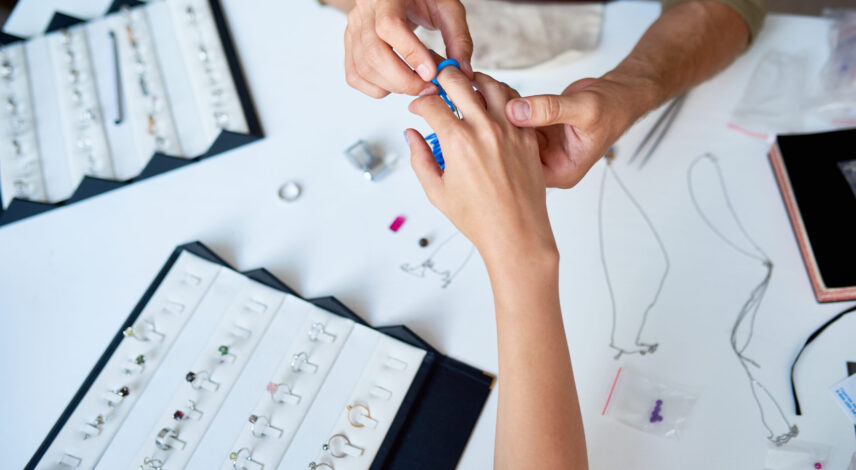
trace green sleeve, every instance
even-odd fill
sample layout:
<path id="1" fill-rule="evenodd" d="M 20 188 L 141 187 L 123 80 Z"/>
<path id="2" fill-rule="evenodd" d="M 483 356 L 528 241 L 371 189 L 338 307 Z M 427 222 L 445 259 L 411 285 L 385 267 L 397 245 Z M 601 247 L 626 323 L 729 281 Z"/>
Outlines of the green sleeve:
<path id="1" fill-rule="evenodd" d="M 749 42 L 751 44 L 763 25 L 767 7 L 767 0 L 715 0 L 731 7 L 743 17 L 750 29 L 750 37 Z M 662 7 L 663 11 L 676 4 L 694 0 L 661 0 Z"/>

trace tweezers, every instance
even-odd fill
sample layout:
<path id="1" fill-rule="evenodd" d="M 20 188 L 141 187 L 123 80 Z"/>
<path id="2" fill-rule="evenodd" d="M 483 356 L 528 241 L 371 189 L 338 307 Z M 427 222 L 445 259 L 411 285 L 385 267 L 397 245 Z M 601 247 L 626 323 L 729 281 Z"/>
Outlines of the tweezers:
<path id="1" fill-rule="evenodd" d="M 672 100 L 639 145 L 630 159 L 628 163 L 632 163 L 643 151 L 647 152 L 641 160 L 639 166 L 641 168 L 645 165 L 671 127 L 685 100 L 687 94 L 682 94 Z M 646 148 L 649 141 L 652 141 L 651 145 Z"/>

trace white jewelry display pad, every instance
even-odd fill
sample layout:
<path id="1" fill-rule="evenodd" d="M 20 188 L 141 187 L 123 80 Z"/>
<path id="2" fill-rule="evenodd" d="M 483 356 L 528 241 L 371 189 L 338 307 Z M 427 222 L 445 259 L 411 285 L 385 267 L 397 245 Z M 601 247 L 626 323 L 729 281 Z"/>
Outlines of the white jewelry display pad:
<path id="1" fill-rule="evenodd" d="M 94 64 L 97 76 L 105 85 L 98 88 L 101 100 L 105 105 L 105 116 L 104 123 L 114 160 L 115 176 L 117 180 L 127 180 L 139 174 L 156 151 L 173 156 L 185 156 L 175 125 L 169 96 L 165 86 L 158 51 L 152 36 L 147 12 L 150 8 L 135 8 L 87 23 L 93 56 L 103 58 Z M 116 62 L 114 55 L 118 57 L 118 71 L 121 81 L 116 80 Z"/>
<path id="2" fill-rule="evenodd" d="M 110 15 L 0 48 L 15 59 L 26 57 L 30 74 L 20 74 L 26 79 L 14 82 L 21 109 L 32 128 L 19 139 L 22 150 L 27 150 L 28 160 L 14 159 L 15 148 L 0 148 L 2 208 L 7 208 L 14 197 L 37 202 L 55 203 L 71 198 L 86 175 L 116 181 L 128 181 L 140 175 L 156 152 L 173 157 L 191 158 L 205 154 L 224 130 L 247 135 L 250 129 L 216 19 L 207 0 L 156 0 L 142 6 L 122 9 Z M 14 120 L 0 111 L 0 131 L 5 137 Z M 23 92 L 32 89 L 30 98 Z"/>
<path id="3" fill-rule="evenodd" d="M 178 46 L 184 58 L 183 62 L 190 79 L 206 138 L 212 141 L 219 133 L 221 129 L 242 133 L 250 131 L 243 112 L 216 28 L 212 12 L 206 0 L 174 0 L 166 2 L 172 14 L 173 29 L 176 33 Z"/>
<path id="4" fill-rule="evenodd" d="M 65 154 L 70 160 L 72 181 L 80 181 L 85 175 L 111 180 L 114 176 L 111 154 L 104 130 L 104 115 L 98 94 L 98 81 L 95 77 L 87 30 L 84 26 L 80 25 L 52 33 L 47 35 L 55 83 L 58 88 L 60 114 L 63 124 L 63 132 L 66 148 Z"/>
<path id="5" fill-rule="evenodd" d="M 271 468 L 303 468 L 318 458 L 320 449 L 336 433 L 347 432 L 363 450 L 361 458 L 345 463 L 345 468 L 369 468 L 425 356 L 426 352 L 256 281 L 183 250 L 139 315 L 40 461 L 36 469 L 68 468 L 110 470 L 119 468 L 186 469 L 240 468 L 261 469 L 254 461 Z M 358 399 L 370 407 L 377 424 L 359 432 L 347 425 L 346 406 Z M 296 399 L 275 400 L 270 384 L 286 384 Z M 121 398 L 114 393 L 125 385 L 129 391 Z M 372 395 L 371 389 L 379 387 L 389 394 Z M 187 377 L 188 371 L 196 374 L 192 383 Z"/>
<path id="6" fill-rule="evenodd" d="M 32 105 L 29 68 L 25 49 L 22 44 L 10 46 L 0 51 L 0 96 L 2 96 L 2 113 L 5 118 L 0 124 L 0 167 L 0 187 L 5 188 L 2 192 L 2 206 L 6 208 L 15 196 L 44 202 L 46 196 L 34 110 Z"/>
<path id="7" fill-rule="evenodd" d="M 235 451 L 245 448 L 252 449 L 253 459 L 262 462 L 279 462 L 292 441 L 348 338 L 354 325 L 353 321 L 313 308 L 297 329 L 297 336 L 292 342 L 266 385 L 257 389 L 264 392 L 253 411 L 254 415 L 264 417 L 273 425 L 281 429 L 281 434 L 274 439 L 255 437 L 262 432 L 257 430 L 245 419 L 245 424 L 237 440 L 231 447 Z M 313 324 L 324 324 L 324 330 L 335 337 L 331 343 L 319 339 L 312 341 L 308 336 Z M 308 355 L 308 360 L 318 368 L 312 372 L 307 370 L 295 371 L 292 366 L 295 356 L 302 353 Z M 286 301 L 293 305 L 285 310 L 297 310 L 302 306 L 296 305 L 299 301 L 295 298 L 290 298 Z M 289 395 L 280 397 L 277 393 L 283 386 L 291 390 Z M 222 465 L 223 469 L 232 468 L 232 462 L 227 457 Z M 271 391 L 271 384 L 278 387 Z"/>

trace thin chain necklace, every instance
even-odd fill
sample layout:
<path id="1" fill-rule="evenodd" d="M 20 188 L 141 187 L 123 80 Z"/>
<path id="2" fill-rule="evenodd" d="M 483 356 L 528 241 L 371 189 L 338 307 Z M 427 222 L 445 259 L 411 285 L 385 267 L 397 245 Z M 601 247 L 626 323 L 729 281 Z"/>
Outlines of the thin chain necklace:
<path id="1" fill-rule="evenodd" d="M 606 165 L 601 184 L 598 203 L 598 229 L 600 256 L 611 304 L 612 320 L 610 339 L 610 347 L 618 351 L 614 358 L 618 359 L 625 354 L 638 354 L 643 355 L 656 352 L 659 343 L 647 343 L 641 341 L 641 336 L 649 315 L 651 311 L 657 303 L 670 269 L 670 261 L 664 244 L 653 224 L 641 205 L 629 191 L 613 168 L 611 155 L 607 154 L 605 159 Z M 617 319 L 617 305 L 614 291 L 606 261 L 606 253 L 604 239 L 603 216 L 604 197 L 607 177 L 610 173 L 621 190 L 641 216 L 655 239 L 662 254 L 665 262 L 665 268 L 661 277 L 656 291 L 652 299 L 643 312 L 641 321 L 637 330 L 634 343 L 635 349 L 625 349 L 616 345 L 615 339 Z"/>
<path id="2" fill-rule="evenodd" d="M 762 263 L 766 271 L 764 277 L 752 290 L 739 312 L 732 329 L 730 338 L 731 346 L 748 378 L 753 397 L 759 411 L 762 423 L 768 433 L 767 439 L 778 446 L 784 445 L 799 434 L 799 427 L 790 423 L 778 402 L 764 385 L 754 377 L 749 365 L 760 368 L 757 362 L 745 356 L 745 352 L 751 342 L 754 332 L 756 317 L 770 282 L 773 270 L 773 263 L 767 255 L 749 235 L 737 215 L 726 187 L 723 175 L 716 157 L 710 154 L 703 154 L 695 159 L 688 168 L 687 181 L 692 201 L 698 213 L 708 227 L 721 239 L 735 250 L 747 257 Z M 692 181 L 692 174 L 697 165 L 704 160 L 711 162 L 715 171 L 723 197 L 732 218 L 740 231 L 751 246 L 751 250 L 742 247 L 724 235 L 712 222 L 701 208 L 695 193 Z M 777 435 L 767 421 L 761 401 L 761 396 L 766 396 L 774 406 L 788 430 L 781 434 Z M 738 334 L 743 328 L 749 328 L 744 342 L 738 341 Z M 759 390 L 763 394 L 759 397 Z"/>
<path id="3" fill-rule="evenodd" d="M 452 269 L 439 269 L 435 264 L 435 258 L 447 244 L 457 237 L 462 235 L 456 230 L 455 232 L 440 243 L 430 254 L 426 259 L 419 264 L 415 266 L 405 263 L 400 266 L 401 270 L 417 277 L 424 278 L 427 272 L 432 273 L 440 278 L 442 288 L 448 287 L 457 275 L 461 272 L 475 252 L 475 245 L 471 246 L 469 250 L 458 266 Z"/>

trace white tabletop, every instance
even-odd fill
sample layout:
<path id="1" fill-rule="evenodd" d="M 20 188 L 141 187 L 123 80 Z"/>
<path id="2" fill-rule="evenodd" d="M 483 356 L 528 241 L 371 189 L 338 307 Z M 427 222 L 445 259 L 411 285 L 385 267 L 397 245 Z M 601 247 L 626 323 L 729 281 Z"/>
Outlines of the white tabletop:
<path id="1" fill-rule="evenodd" d="M 490 285 L 482 262 L 476 256 L 446 290 L 436 280 L 411 277 L 398 268 L 404 262 L 420 262 L 428 252 L 416 243 L 423 235 L 438 240 L 454 230 L 425 198 L 405 157 L 389 177 L 378 183 L 367 182 L 345 161 L 343 150 L 360 138 L 383 145 L 390 152 L 406 157 L 401 131 L 406 127 L 428 128 L 406 110 L 408 97 L 372 100 L 348 88 L 344 81 L 342 37 L 346 18 L 309 0 L 269 2 L 222 0 L 267 137 L 260 142 L 114 192 L 0 228 L 0 422 L 0 450 L 5 468 L 20 468 L 28 460 L 176 244 L 199 239 L 239 269 L 266 267 L 305 296 L 335 295 L 374 325 L 406 324 L 446 354 L 488 371 L 498 370 Z M 820 61 L 825 55 L 828 24 L 822 19 L 772 15 L 754 47 L 725 72 L 691 93 L 682 112 L 658 152 L 642 171 L 624 162 L 657 116 L 649 116 L 619 141 L 617 169 L 659 229 L 672 261 L 672 270 L 642 338 L 661 343 L 656 354 L 615 359 L 609 347 L 610 306 L 598 253 L 596 210 L 603 163 L 573 190 L 551 192 L 548 204 L 562 257 L 561 278 L 562 305 L 584 418 L 592 469 L 762 469 L 767 441 L 744 374 L 729 345 L 729 332 L 740 307 L 765 272 L 714 237 L 691 207 L 686 184 L 687 167 L 697 155 L 709 151 L 718 156 L 737 210 L 747 229 L 776 263 L 771 284 L 761 309 L 749 355 L 763 366 L 757 373 L 801 429 L 800 439 L 829 444 L 834 450 L 827 468 L 843 468 L 856 448 L 852 426 L 830 397 L 829 387 L 845 376 L 845 360 L 856 360 L 855 317 L 841 321 L 805 353 L 796 377 L 805 416 L 792 416 L 788 377 L 789 364 L 807 335 L 845 305 L 816 303 L 766 156 L 768 143 L 726 130 L 726 124 L 757 61 L 769 50 L 809 51 Z M 618 366 L 697 390 L 700 395 L 683 438 L 676 441 L 643 434 L 600 414 Z M 525 94 L 557 92 L 576 79 L 603 73 L 624 56 L 658 13 L 657 3 L 619 3 L 606 6 L 603 39 L 597 52 L 559 69 L 497 74 Z M 86 18 L 105 10 L 109 0 L 20 2 L 5 31 L 27 36 L 43 30 L 55 6 Z M 462 470 L 491 467 L 497 394 L 492 394 L 460 463 Z M 656 254 L 626 253 L 625 272 L 639 280 L 616 286 L 621 301 L 636 307 L 649 294 L 641 288 L 659 273 Z M 607 209 L 608 240 L 632 246 L 635 227 L 623 223 L 632 210 L 619 202 Z M 278 187 L 292 178 L 303 184 L 304 196 L 290 206 L 277 199 Z M 387 228 L 399 213 L 409 218 L 397 234 Z"/>

